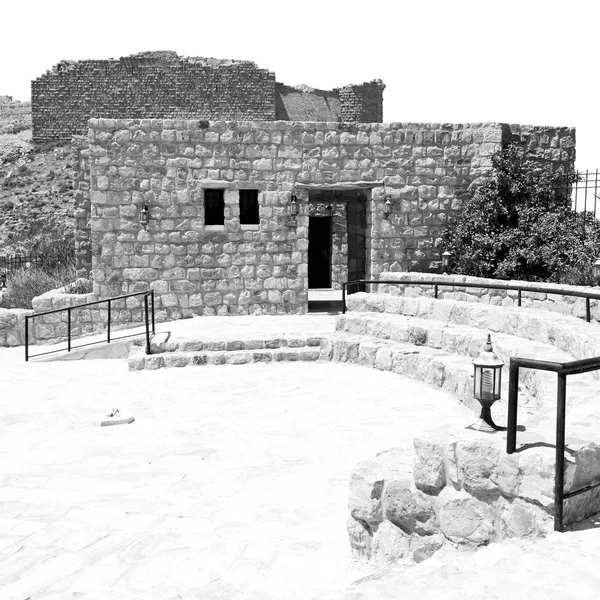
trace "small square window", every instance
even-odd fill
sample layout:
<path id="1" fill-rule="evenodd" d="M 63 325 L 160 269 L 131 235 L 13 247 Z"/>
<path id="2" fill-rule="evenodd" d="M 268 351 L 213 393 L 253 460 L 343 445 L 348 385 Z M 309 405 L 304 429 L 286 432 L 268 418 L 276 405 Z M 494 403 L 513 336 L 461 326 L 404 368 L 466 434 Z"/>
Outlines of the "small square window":
<path id="1" fill-rule="evenodd" d="M 240 190 L 239 193 L 240 220 L 240 224 L 259 224 L 258 190 Z"/>
<path id="2" fill-rule="evenodd" d="M 205 225 L 224 225 L 224 189 L 204 189 L 204 196 L 205 220 Z"/>

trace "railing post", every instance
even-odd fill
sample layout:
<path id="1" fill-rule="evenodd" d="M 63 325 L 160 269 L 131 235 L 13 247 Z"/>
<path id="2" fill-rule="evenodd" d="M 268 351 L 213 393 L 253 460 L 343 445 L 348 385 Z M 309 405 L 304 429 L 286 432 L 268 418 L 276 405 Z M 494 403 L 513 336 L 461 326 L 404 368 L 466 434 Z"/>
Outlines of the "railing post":
<path id="1" fill-rule="evenodd" d="M 25 361 L 27 362 L 29 358 L 28 348 L 29 342 L 29 330 L 28 326 L 29 318 L 30 318 L 27 314 L 25 317 Z"/>
<path id="2" fill-rule="evenodd" d="M 434 296 L 436 300 L 438 297 L 438 284 L 434 284 Z"/>
<path id="3" fill-rule="evenodd" d="M 589 322 L 591 321 L 591 313 L 590 298 L 588 297 L 586 297 L 586 321 Z"/>
<path id="4" fill-rule="evenodd" d="M 107 343 L 110 343 L 111 335 L 111 301 L 109 298 L 108 302 L 107 321 Z"/>
<path id="5" fill-rule="evenodd" d="M 68 352 L 72 351 L 71 350 L 71 307 L 67 307 L 67 311 L 68 339 Z"/>
<path id="6" fill-rule="evenodd" d="M 563 372 L 558 374 L 557 397 L 557 414 L 556 437 L 556 460 L 555 475 L 554 498 L 554 530 L 562 533 L 563 527 L 564 478 L 564 462 L 565 440 L 566 394 L 566 376 Z"/>
<path id="7" fill-rule="evenodd" d="M 518 363 L 511 357 L 509 365 L 509 389 L 508 406 L 507 429 L 507 453 L 512 455 L 516 450 L 517 419 L 518 405 L 518 389 L 519 367 Z"/>
<path id="8" fill-rule="evenodd" d="M 154 300 L 155 302 L 154 295 L 154 290 L 151 290 L 151 306 L 152 326 L 152 333 L 155 334 L 155 307 Z"/>
<path id="9" fill-rule="evenodd" d="M 343 282 L 342 287 L 342 314 L 346 314 L 346 288 L 347 282 Z"/>
<path id="10" fill-rule="evenodd" d="M 145 316 L 146 332 L 146 354 L 151 354 L 150 345 L 150 336 L 149 323 L 148 300 L 148 296 L 145 294 L 144 299 Z"/>
<path id="11" fill-rule="evenodd" d="M 522 291 L 520 288 L 518 291 L 518 306 L 521 307 L 522 299 Z"/>

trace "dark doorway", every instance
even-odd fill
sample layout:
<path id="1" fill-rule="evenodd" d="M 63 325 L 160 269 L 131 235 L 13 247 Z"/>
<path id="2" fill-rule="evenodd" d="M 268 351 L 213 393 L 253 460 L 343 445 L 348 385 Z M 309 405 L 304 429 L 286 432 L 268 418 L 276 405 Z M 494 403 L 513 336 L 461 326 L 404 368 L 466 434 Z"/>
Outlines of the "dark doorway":
<path id="1" fill-rule="evenodd" d="M 331 259 L 332 237 L 332 221 L 331 217 L 309 217 L 309 227 L 308 236 L 309 240 L 308 251 L 308 284 L 309 288 L 331 288 Z"/>

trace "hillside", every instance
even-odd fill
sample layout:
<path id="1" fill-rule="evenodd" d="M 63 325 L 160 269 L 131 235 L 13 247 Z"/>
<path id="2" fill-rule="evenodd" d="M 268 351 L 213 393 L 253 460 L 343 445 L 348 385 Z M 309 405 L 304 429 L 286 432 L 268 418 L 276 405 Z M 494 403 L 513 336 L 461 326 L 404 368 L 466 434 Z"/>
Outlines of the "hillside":
<path id="1" fill-rule="evenodd" d="M 74 224 L 71 216 L 73 207 L 72 186 L 72 152 L 69 144 L 34 147 L 31 141 L 31 108 L 29 102 L 14 102 L 10 96 L 0 96 L 0 254 L 7 254 L 34 251 L 39 245 L 72 235 Z"/>

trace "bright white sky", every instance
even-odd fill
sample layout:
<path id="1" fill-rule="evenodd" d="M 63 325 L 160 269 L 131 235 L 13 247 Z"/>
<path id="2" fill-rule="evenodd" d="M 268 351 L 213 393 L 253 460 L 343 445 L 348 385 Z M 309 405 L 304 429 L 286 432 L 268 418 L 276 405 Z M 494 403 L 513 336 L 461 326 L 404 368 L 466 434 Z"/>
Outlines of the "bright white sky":
<path id="1" fill-rule="evenodd" d="M 251 60 L 275 73 L 278 81 L 291 85 L 304 84 L 324 89 L 381 78 L 384 82 L 384 120 L 403 122 L 498 122 L 577 127 L 577 169 L 600 169 L 600 95 L 598 78 L 600 3 L 596 0 L 409 0 L 297 0 L 293 2 L 266 0 L 178 0 L 171 2 L 151 0 L 42 0 L 16 1 L 2 0 L 0 10 L 0 93 L 25 101 L 30 98 L 30 82 L 61 60 L 119 57 L 147 50 L 173 50 L 182 55 Z"/>

